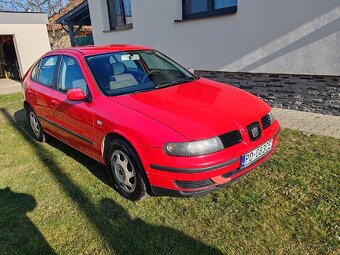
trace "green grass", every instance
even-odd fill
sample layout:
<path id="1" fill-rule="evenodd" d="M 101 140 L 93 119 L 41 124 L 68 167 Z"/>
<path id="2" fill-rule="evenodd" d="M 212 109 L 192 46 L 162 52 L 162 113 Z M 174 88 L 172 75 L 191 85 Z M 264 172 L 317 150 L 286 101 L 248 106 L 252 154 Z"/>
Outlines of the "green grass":
<path id="1" fill-rule="evenodd" d="M 220 191 L 197 198 L 183 199 L 164 197 L 152 197 L 140 203 L 135 203 L 125 200 L 107 185 L 108 178 L 103 166 L 56 140 L 41 145 L 32 139 L 22 109 L 21 94 L 0 97 L 0 254 L 174 254 L 339 254 L 339 218 L 339 204 L 340 140 L 318 136 L 305 137 L 298 132 L 282 129 L 279 145 L 274 155 L 263 165 Z"/>

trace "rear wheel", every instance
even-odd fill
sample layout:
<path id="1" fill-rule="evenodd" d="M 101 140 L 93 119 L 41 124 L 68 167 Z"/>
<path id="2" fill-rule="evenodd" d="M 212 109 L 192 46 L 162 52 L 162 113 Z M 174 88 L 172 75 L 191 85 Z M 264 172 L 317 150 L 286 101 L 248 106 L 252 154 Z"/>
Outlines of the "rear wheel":
<path id="1" fill-rule="evenodd" d="M 122 139 L 116 139 L 111 142 L 109 155 L 108 159 L 109 163 L 109 168 L 110 176 L 114 186 L 118 191 L 121 195 L 130 200 L 134 201 L 138 201 L 143 199 L 147 197 L 146 185 L 142 175 L 143 168 L 138 156 L 132 147 L 127 142 Z"/>
<path id="2" fill-rule="evenodd" d="M 40 142 L 44 142 L 46 140 L 45 135 L 38 119 L 38 118 L 32 109 L 32 108 L 29 107 L 27 110 L 28 122 L 29 120 L 30 127 L 33 133 L 34 138 L 38 141 Z"/>

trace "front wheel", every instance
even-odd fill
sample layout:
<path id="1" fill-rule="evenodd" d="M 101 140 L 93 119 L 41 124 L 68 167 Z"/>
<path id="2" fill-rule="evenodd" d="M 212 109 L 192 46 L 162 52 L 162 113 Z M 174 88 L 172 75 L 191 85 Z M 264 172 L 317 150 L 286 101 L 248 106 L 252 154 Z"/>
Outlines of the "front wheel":
<path id="1" fill-rule="evenodd" d="M 134 201 L 138 201 L 143 199 L 147 197 L 146 185 L 144 180 L 141 174 L 144 170 L 136 152 L 134 150 L 127 142 L 121 139 L 115 139 L 111 144 L 109 155 L 109 170 L 111 179 L 115 187 L 122 196 L 130 200 Z"/>
<path id="2" fill-rule="evenodd" d="M 28 119 L 30 126 L 32 132 L 35 139 L 40 142 L 44 142 L 46 140 L 45 135 L 38 119 L 38 118 L 32 109 L 33 108 L 28 108 L 27 113 Z"/>

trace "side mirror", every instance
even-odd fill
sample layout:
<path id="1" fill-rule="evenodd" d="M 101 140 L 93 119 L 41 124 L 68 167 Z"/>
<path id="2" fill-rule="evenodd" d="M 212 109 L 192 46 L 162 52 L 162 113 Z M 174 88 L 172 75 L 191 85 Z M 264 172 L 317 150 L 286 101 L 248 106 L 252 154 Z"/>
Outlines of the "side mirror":
<path id="1" fill-rule="evenodd" d="M 67 99 L 70 101 L 84 101 L 86 97 L 86 96 L 82 89 L 78 88 L 74 88 L 76 89 L 70 89 L 67 93 Z"/>

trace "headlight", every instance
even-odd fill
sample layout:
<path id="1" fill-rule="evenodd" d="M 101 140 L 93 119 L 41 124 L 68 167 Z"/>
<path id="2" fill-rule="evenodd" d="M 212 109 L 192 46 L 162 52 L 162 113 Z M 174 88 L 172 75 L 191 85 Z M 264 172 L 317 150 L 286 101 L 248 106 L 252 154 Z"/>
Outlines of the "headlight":
<path id="1" fill-rule="evenodd" d="M 169 143 L 165 145 L 165 152 L 170 155 L 175 156 L 197 156 L 204 155 L 216 152 L 224 149 L 224 147 L 221 141 L 218 137 L 215 137 L 210 139 L 198 141 L 191 142 L 177 143 Z"/>
<path id="2" fill-rule="evenodd" d="M 269 112 L 268 115 L 270 119 L 270 125 L 274 123 L 275 119 L 275 118 L 272 112 Z"/>

